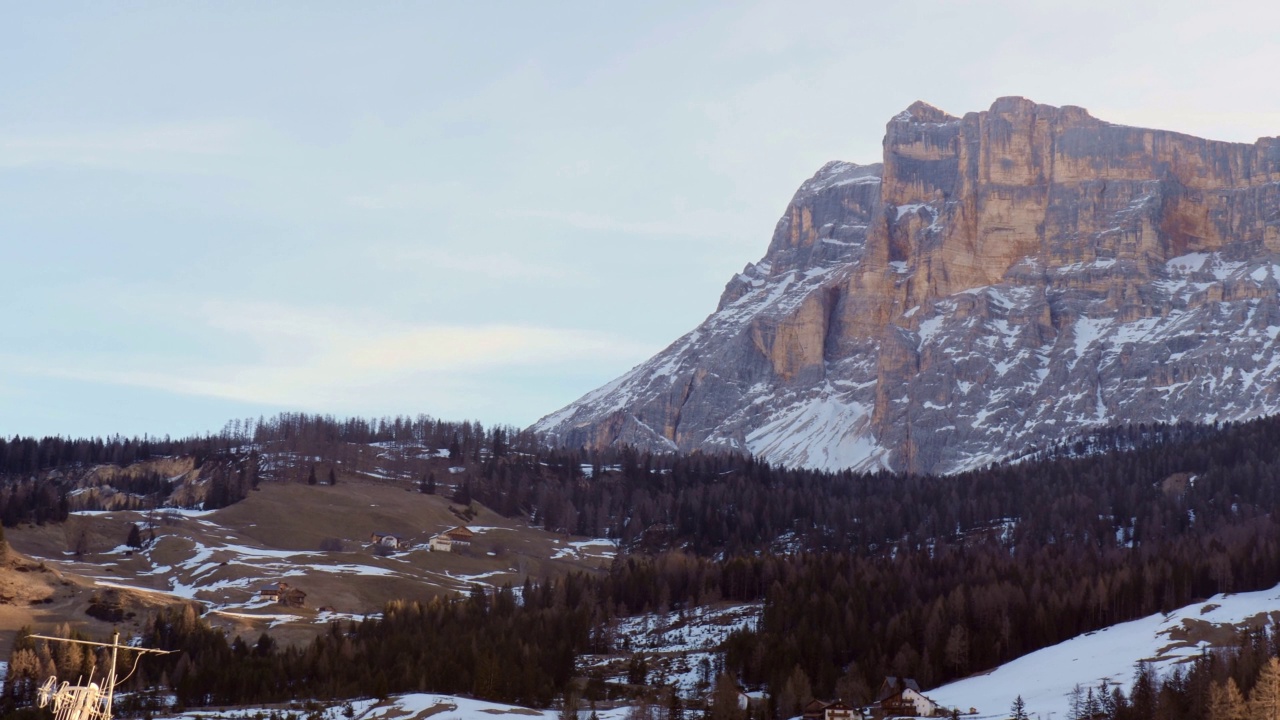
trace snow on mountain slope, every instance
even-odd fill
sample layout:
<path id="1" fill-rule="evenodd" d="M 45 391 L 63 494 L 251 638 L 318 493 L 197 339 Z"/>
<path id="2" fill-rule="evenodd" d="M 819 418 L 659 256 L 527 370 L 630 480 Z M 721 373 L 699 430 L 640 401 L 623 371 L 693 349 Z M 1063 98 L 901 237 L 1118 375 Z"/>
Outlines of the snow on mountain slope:
<path id="1" fill-rule="evenodd" d="M 958 472 L 1055 444 L 1099 426 L 1129 423 L 1241 421 L 1280 410 L 1280 139 L 1264 138 L 1252 145 L 1208 141 L 1168 132 L 1111 125 L 1078 108 L 1042 106 L 1020 98 L 1001 98 L 986 111 L 957 118 L 919 102 L 889 122 L 882 165 L 828 164 L 800 187 L 777 226 L 765 257 L 729 280 L 717 309 L 697 328 L 630 372 L 534 425 L 553 442 L 575 447 L 628 443 L 655 450 L 743 450 L 782 464 L 828 469 L 889 469 L 928 473 Z"/>
<path id="2" fill-rule="evenodd" d="M 1175 665 L 1197 656 L 1207 644 L 1197 639 L 1206 624 L 1235 626 L 1254 618 L 1280 612 L 1280 586 L 1268 590 L 1235 594 L 1221 594 L 1163 615 L 1158 614 L 1086 634 L 1027 655 L 987 673 L 965 679 L 928 691 L 927 695 L 945 707 L 976 708 L 979 718 L 1006 718 L 1015 696 L 1022 695 L 1031 716 L 1068 718 L 1069 696 L 1075 686 L 1096 689 L 1101 681 L 1120 686 L 1128 694 L 1138 661 L 1149 661 L 1158 672 L 1169 673 Z"/>
<path id="3" fill-rule="evenodd" d="M 326 720 L 423 720 L 429 717 L 439 720 L 492 720 L 506 716 L 555 720 L 562 714 L 559 709 L 541 710 L 456 696 L 420 693 L 389 696 L 386 700 L 362 699 L 350 701 L 350 716 L 346 704 L 326 702 L 316 703 L 324 708 L 316 712 L 305 703 L 296 703 L 290 708 L 271 707 L 196 708 L 181 714 L 157 716 L 162 718 L 213 719 L 238 720 L 248 717 L 267 717 L 274 713 L 284 714 L 291 713 L 296 717 L 317 717 Z M 629 712 L 629 707 L 596 710 L 599 720 L 623 720 Z M 583 718 L 591 711 L 584 709 Z"/>
<path id="4" fill-rule="evenodd" d="M 869 437 L 870 428 L 857 422 L 873 404 L 870 384 L 852 388 L 846 381 L 812 387 L 779 385 L 769 361 L 759 348 L 777 341 L 777 326 L 796 313 L 808 316 L 827 312 L 814 302 L 832 286 L 846 281 L 860 262 L 879 185 L 880 166 L 835 162 L 827 164 L 798 190 L 792 212 L 780 221 L 770 253 L 758 264 L 749 264 L 729 282 L 717 308 L 701 325 L 646 362 L 567 407 L 540 420 L 533 428 L 569 444 L 591 444 L 598 430 L 611 440 L 664 450 L 689 449 L 686 439 L 695 438 L 699 446 L 751 452 L 770 457 L 788 456 L 800 465 L 871 464 L 886 452 Z M 866 217 L 856 215 L 812 229 L 813 214 L 836 209 L 847 216 L 850 208 L 862 208 Z M 821 232 L 821 240 L 808 246 L 786 246 L 792 232 Z M 800 431 L 823 439 L 794 447 L 785 439 Z M 854 363 L 864 372 L 874 372 L 874 363 Z"/>

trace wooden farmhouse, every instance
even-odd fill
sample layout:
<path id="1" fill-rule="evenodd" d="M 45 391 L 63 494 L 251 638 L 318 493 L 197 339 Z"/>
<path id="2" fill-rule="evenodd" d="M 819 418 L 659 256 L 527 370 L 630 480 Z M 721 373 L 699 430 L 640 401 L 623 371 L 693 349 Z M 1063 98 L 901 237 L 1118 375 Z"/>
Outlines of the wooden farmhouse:
<path id="1" fill-rule="evenodd" d="M 392 533 L 372 532 L 370 542 L 375 546 L 392 550 L 402 549 L 408 543 L 401 537 Z"/>
<path id="2" fill-rule="evenodd" d="M 429 548 L 433 551 L 448 552 L 469 548 L 474 538 L 474 533 L 463 525 L 433 536 L 429 542 Z"/>
<path id="3" fill-rule="evenodd" d="M 861 720 L 862 712 L 839 700 L 833 701 L 825 701 L 813 699 L 804 707 L 802 717 L 806 720 Z"/>
<path id="4" fill-rule="evenodd" d="M 876 702 L 884 716 L 900 716 L 935 717 L 939 711 L 939 706 L 921 692 L 919 685 L 913 678 L 886 677 L 877 695 Z"/>
<path id="5" fill-rule="evenodd" d="M 284 582 L 279 582 L 261 587 L 258 594 L 260 600 L 282 604 L 288 607 L 304 608 L 307 593 Z"/>

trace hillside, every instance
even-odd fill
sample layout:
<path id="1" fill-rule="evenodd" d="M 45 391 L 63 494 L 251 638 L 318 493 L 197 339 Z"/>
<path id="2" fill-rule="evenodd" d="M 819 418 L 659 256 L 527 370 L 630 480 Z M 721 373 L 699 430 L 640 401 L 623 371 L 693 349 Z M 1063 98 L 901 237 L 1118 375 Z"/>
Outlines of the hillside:
<path id="1" fill-rule="evenodd" d="M 272 626 L 274 634 L 287 638 L 307 638 L 333 619 L 378 613 L 389 600 L 467 591 L 472 582 L 495 587 L 507 583 L 519 586 L 528 577 L 555 576 L 574 569 L 606 567 L 615 551 L 612 543 L 543 532 L 522 521 L 503 518 L 481 506 L 469 524 L 455 512 L 462 509 L 445 498 L 377 481 L 348 481 L 337 485 L 265 484 L 235 505 L 215 511 L 81 511 L 63 524 L 15 528 L 7 533 L 14 549 L 58 571 L 88 589 L 123 589 L 131 595 L 153 596 L 156 604 L 197 600 L 215 624 L 246 633 Z M 477 536 L 471 548 L 459 553 L 430 552 L 425 546 L 431 535 L 465 523 Z M 307 593 L 305 609 L 289 609 L 257 599 L 258 588 L 282 580 Z M 383 558 L 369 547 L 372 532 L 398 533 L 410 544 L 408 549 Z M 131 523 L 144 527 L 155 520 L 155 540 L 146 549 L 134 550 L 125 545 Z M 64 613 L 47 613 L 42 622 L 76 621 L 79 605 L 66 605 Z M 321 543 L 339 544 L 343 550 L 321 551 Z"/>
<path id="2" fill-rule="evenodd" d="M 362 436 L 347 440 L 329 420 L 291 419 L 314 430 L 284 440 L 223 438 L 192 461 L 224 463 L 235 473 L 186 485 L 193 493 L 222 481 L 245 498 L 216 510 L 75 510 L 64 523 L 22 524 L 7 530 L 15 546 L 68 580 L 66 612 L 37 622 L 86 627 L 88 602 L 125 612 L 122 626 L 151 643 L 183 652 L 147 668 L 148 679 L 169 675 L 168 691 L 188 706 L 423 691 L 462 693 L 544 708 L 575 688 L 596 701 L 633 697 L 656 685 L 675 687 L 688 700 L 703 697 L 723 669 L 783 712 L 805 686 L 816 695 L 862 697 L 890 674 L 915 677 L 926 687 L 963 678 L 1082 634 L 1225 592 L 1274 586 L 1280 579 L 1280 497 L 1272 480 L 1280 461 L 1280 417 L 1236 425 L 1118 428 L 1022 462 L 944 477 L 897 474 L 826 473 L 777 467 L 734 454 L 649 455 L 629 449 L 587 454 L 535 447 L 526 453 L 480 432 L 442 452 L 418 424 L 401 441 Z M 477 533 L 469 556 L 424 552 L 422 540 L 465 519 Z M 259 602 L 254 590 L 281 579 L 308 594 L 303 610 Z M 364 545 L 373 529 L 406 537 L 411 549 L 386 558 Z M 155 617 L 141 604 L 199 603 L 205 614 L 168 610 Z M 28 489 L 53 492 L 53 507 L 76 489 L 51 478 Z M 156 541 L 142 550 L 123 545 L 135 522 L 148 539 L 154 522 Z M 83 466 L 42 470 L 68 477 Z M 138 497 L 151 505 L 169 495 Z M 357 625 L 328 620 L 366 618 Z"/>
<path id="3" fill-rule="evenodd" d="M 118 624 L 99 619 L 88 612 L 100 592 L 94 582 L 71 572 L 65 572 L 57 563 L 34 559 L 9 549 L 0 560 L 0 644 L 10 647 L 19 628 L 29 626 L 49 629 L 64 624 L 84 632 L 105 636 Z M 123 592 L 112 599 L 124 614 L 132 614 L 131 620 L 138 619 L 175 602 L 167 598 L 154 597 L 149 594 Z M 137 627 L 137 623 L 126 623 L 126 627 Z"/>
<path id="4" fill-rule="evenodd" d="M 1071 719 L 1070 695 L 1078 685 L 1082 690 L 1119 687 L 1128 694 L 1138 662 L 1148 662 L 1158 674 L 1167 677 L 1180 665 L 1184 670 L 1207 649 L 1229 647 L 1236 642 L 1238 631 L 1273 626 L 1280 615 L 1280 586 L 1265 591 L 1218 595 L 1176 610 L 1090 632 L 1030 654 L 993 670 L 926 691 L 926 695 L 945 708 L 959 708 L 963 716 L 979 720 L 1004 720 L 1016 696 L 1023 697 L 1030 717 Z M 407 694 L 380 700 L 357 700 L 351 703 L 354 720 L 416 720 L 437 715 L 463 720 L 509 714 L 558 718 L 560 710 L 536 710 L 445 695 Z M 671 618 L 648 616 L 635 618 L 631 629 L 666 628 Z M 197 713 L 201 717 L 239 717 L 258 709 L 249 707 L 217 713 L 204 708 Z M 600 719 L 627 717 L 633 712 L 633 703 L 598 712 Z M 325 703 L 329 708 L 325 717 L 332 720 L 344 715 L 344 706 Z M 307 704 L 298 702 L 291 710 L 307 712 Z M 260 709 L 265 713 L 282 709 L 268 706 Z M 693 625 L 687 632 L 694 635 L 702 633 Z M 661 638 L 669 632 L 659 632 L 653 637 Z M 195 717 L 194 713 L 170 717 Z M 679 643 L 665 650 L 679 650 Z M 693 686 L 684 689 L 692 695 Z"/>
<path id="5" fill-rule="evenodd" d="M 1070 695 L 1075 687 L 1095 690 L 1102 684 L 1129 692 L 1139 662 L 1148 662 L 1157 673 L 1167 676 L 1180 665 L 1185 674 L 1190 663 L 1210 648 L 1230 648 L 1238 643 L 1237 630 L 1273 628 L 1280 617 L 1280 586 L 1264 591 L 1220 595 L 1168 612 L 1101 629 L 1037 651 L 987 672 L 931 690 L 927 695 L 947 707 L 976 708 L 978 718 L 1007 718 L 1010 705 L 1020 694 L 1032 716 L 1070 718 Z"/>
<path id="6" fill-rule="evenodd" d="M 919 102 L 888 121 L 881 164 L 829 163 L 802 185 L 779 220 L 765 256 L 729 281 L 716 309 L 701 325 L 646 362 L 532 426 L 563 446 L 599 448 L 624 443 L 657 451 L 724 450 L 750 453 L 774 463 L 810 468 L 949 473 L 972 469 L 1110 425 L 1248 420 L 1280 409 L 1280 140 L 1265 137 L 1252 145 L 1209 141 L 1172 132 L 1112 125 L 1076 107 L 1054 107 L 1019 98 L 1000 98 L 987 110 L 956 117 Z"/>

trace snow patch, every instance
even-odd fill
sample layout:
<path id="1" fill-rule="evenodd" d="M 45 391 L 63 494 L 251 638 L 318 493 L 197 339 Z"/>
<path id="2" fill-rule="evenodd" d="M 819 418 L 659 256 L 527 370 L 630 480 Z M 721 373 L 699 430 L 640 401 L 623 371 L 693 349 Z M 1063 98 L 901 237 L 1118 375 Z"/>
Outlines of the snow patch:
<path id="1" fill-rule="evenodd" d="M 1153 659 L 1156 670 L 1169 672 L 1176 663 L 1198 656 L 1203 644 L 1179 643 L 1171 639 L 1171 632 L 1194 620 L 1220 624 L 1236 624 L 1259 614 L 1280 611 L 1280 586 L 1268 590 L 1236 594 L 1219 594 L 1206 601 L 1189 605 L 1166 615 L 1158 614 L 1085 634 L 1019 658 L 988 673 L 961 680 L 929 691 L 927 695 L 945 707 L 977 708 L 979 717 L 1008 717 L 1008 710 L 1016 695 L 1021 694 L 1031 715 L 1068 717 L 1069 695 L 1075 686 L 1097 688 L 1100 681 L 1121 685 L 1127 694 L 1138 660 Z"/>

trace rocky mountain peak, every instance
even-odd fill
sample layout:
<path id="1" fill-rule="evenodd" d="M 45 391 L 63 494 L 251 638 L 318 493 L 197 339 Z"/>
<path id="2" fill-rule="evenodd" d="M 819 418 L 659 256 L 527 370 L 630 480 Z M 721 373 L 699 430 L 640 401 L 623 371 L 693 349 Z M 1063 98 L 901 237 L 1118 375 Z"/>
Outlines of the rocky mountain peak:
<path id="1" fill-rule="evenodd" d="M 1076 107 L 1054 107 L 1010 96 L 958 118 L 919 101 L 887 123 L 882 164 L 829 163 L 801 186 L 779 221 L 764 258 L 729 280 L 715 314 L 658 356 L 535 426 L 568 445 L 628 442 L 656 448 L 730 448 L 801 466 L 951 472 L 1027 451 L 1102 424 L 1233 419 L 1274 412 L 1280 407 L 1280 359 L 1275 340 L 1280 331 L 1280 143 L 1268 137 L 1251 144 L 1216 142 L 1177 133 L 1109 124 Z"/>
<path id="2" fill-rule="evenodd" d="M 940 123 L 952 122 L 959 119 L 923 101 L 917 100 L 901 113 L 894 118 L 892 122 Z"/>

